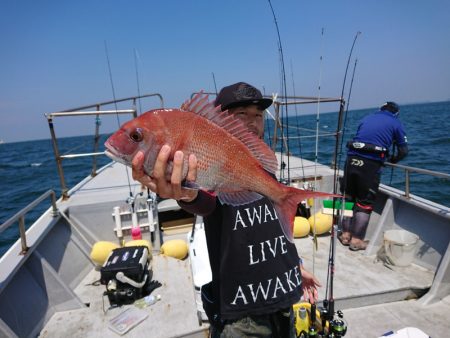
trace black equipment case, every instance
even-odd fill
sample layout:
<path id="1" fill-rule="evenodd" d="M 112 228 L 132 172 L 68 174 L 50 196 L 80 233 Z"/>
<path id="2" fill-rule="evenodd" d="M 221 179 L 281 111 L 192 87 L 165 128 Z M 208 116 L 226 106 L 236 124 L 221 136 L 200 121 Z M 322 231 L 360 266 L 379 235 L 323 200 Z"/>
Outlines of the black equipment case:
<path id="1" fill-rule="evenodd" d="M 147 246 L 132 246 L 113 249 L 100 271 L 101 273 L 100 281 L 103 285 L 107 285 L 105 293 L 108 297 L 111 306 L 115 305 L 130 304 L 136 300 L 145 296 L 147 287 L 151 279 L 151 275 L 149 270 L 148 259 L 149 255 Z"/>

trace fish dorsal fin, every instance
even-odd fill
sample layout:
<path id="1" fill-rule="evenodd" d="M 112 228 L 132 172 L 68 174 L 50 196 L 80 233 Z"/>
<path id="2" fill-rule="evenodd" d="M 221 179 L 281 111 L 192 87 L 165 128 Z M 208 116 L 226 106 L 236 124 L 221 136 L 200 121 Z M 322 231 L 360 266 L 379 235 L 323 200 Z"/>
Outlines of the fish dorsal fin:
<path id="1" fill-rule="evenodd" d="M 219 126 L 244 143 L 256 159 L 260 162 L 264 169 L 273 174 L 275 174 L 278 164 L 275 154 L 262 140 L 248 130 L 241 120 L 229 114 L 227 110 L 222 112 L 220 106 L 215 107 L 213 103 L 208 100 L 208 96 L 202 92 L 196 94 L 192 99 L 186 101 L 181 105 L 181 109 L 187 111 L 194 113 L 206 119 Z"/>

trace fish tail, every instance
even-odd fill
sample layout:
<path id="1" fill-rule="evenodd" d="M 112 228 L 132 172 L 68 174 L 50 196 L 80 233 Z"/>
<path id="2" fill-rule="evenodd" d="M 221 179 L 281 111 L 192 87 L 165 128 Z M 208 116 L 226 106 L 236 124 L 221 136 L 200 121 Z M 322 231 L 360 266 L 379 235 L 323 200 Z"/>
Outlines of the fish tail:
<path id="1" fill-rule="evenodd" d="M 285 187 L 285 193 L 283 197 L 278 201 L 274 201 L 274 207 L 276 211 L 285 236 L 291 242 L 293 242 L 293 229 L 294 219 L 297 212 L 298 204 L 304 200 L 310 198 L 342 197 L 340 195 L 306 190 L 301 190 L 296 188 L 290 187 Z"/>

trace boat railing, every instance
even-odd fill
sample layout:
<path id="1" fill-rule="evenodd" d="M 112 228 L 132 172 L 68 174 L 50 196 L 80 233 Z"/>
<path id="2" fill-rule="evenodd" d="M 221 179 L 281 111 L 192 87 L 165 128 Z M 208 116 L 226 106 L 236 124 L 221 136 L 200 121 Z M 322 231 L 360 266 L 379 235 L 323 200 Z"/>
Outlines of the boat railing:
<path id="1" fill-rule="evenodd" d="M 338 137 L 340 136 L 338 131 L 341 130 L 343 112 L 345 101 L 343 98 L 327 97 L 294 96 L 278 96 L 274 95 L 272 98 L 275 112 L 273 118 L 275 120 L 274 129 L 272 137 L 272 150 L 275 151 L 279 137 L 278 134 L 278 130 L 280 131 L 283 144 L 285 151 L 289 154 L 289 148 L 287 142 L 287 136 L 285 135 L 284 128 L 290 127 L 283 125 L 282 120 L 283 116 L 281 109 L 288 106 L 295 105 L 315 104 L 328 103 L 339 103 L 339 119 L 338 124 L 337 131 L 333 133 L 328 133 L 325 135 L 317 135 L 320 136 L 333 136 Z"/>
<path id="2" fill-rule="evenodd" d="M 137 117 L 136 101 L 140 99 L 151 97 L 158 97 L 160 101 L 160 106 L 164 107 L 163 97 L 157 93 L 153 93 L 114 100 L 75 108 L 51 113 L 46 113 L 45 115 L 47 119 L 50 131 L 54 153 L 56 161 L 58 173 L 60 179 L 61 191 L 63 199 L 69 198 L 68 189 L 65 179 L 62 161 L 65 159 L 70 159 L 89 156 L 93 158 L 91 173 L 92 178 L 97 175 L 97 164 L 96 157 L 100 155 L 104 155 L 104 152 L 99 152 L 100 126 L 100 115 L 109 115 L 130 114 L 134 117 Z M 60 152 L 57 141 L 53 120 L 58 117 L 73 117 L 76 116 L 95 116 L 96 118 L 94 144 L 94 151 L 89 153 L 67 154 L 62 155 Z M 117 109 L 117 103 L 132 101 L 132 109 Z M 102 110 L 102 107 L 108 106 L 115 105 L 116 109 L 108 110 Z M 88 109 L 95 109 L 93 111 Z"/>
<path id="3" fill-rule="evenodd" d="M 52 190 L 48 190 L 39 197 L 18 212 L 4 223 L 0 225 L 0 234 L 7 229 L 13 224 L 18 221 L 18 224 L 21 241 L 21 254 L 24 255 L 28 250 L 25 227 L 25 215 L 33 209 L 43 201 L 49 197 L 51 198 L 51 203 L 52 207 L 51 214 L 55 218 L 58 214 L 58 210 L 56 204 L 56 193 Z"/>
<path id="4" fill-rule="evenodd" d="M 428 175 L 440 178 L 449 179 L 450 179 L 450 175 L 445 173 L 414 167 L 386 162 L 385 165 L 388 166 L 399 169 L 404 170 L 405 178 L 404 183 L 405 181 L 405 187 L 404 189 L 405 193 L 405 197 L 409 199 L 410 197 L 410 174 L 412 173 L 416 173 Z"/>

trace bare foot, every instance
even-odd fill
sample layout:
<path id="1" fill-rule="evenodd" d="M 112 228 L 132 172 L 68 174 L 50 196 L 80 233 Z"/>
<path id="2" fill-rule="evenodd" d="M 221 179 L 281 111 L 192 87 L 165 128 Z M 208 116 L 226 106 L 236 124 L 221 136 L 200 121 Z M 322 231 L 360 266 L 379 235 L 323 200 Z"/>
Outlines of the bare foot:
<path id="1" fill-rule="evenodd" d="M 353 251 L 365 250 L 368 244 L 368 241 L 363 240 L 353 237 L 350 242 L 349 249 Z"/>
<path id="2" fill-rule="evenodd" d="M 342 234 L 338 236 L 338 238 L 342 245 L 347 246 L 349 245 L 352 238 L 352 236 L 350 232 L 342 232 Z"/>

